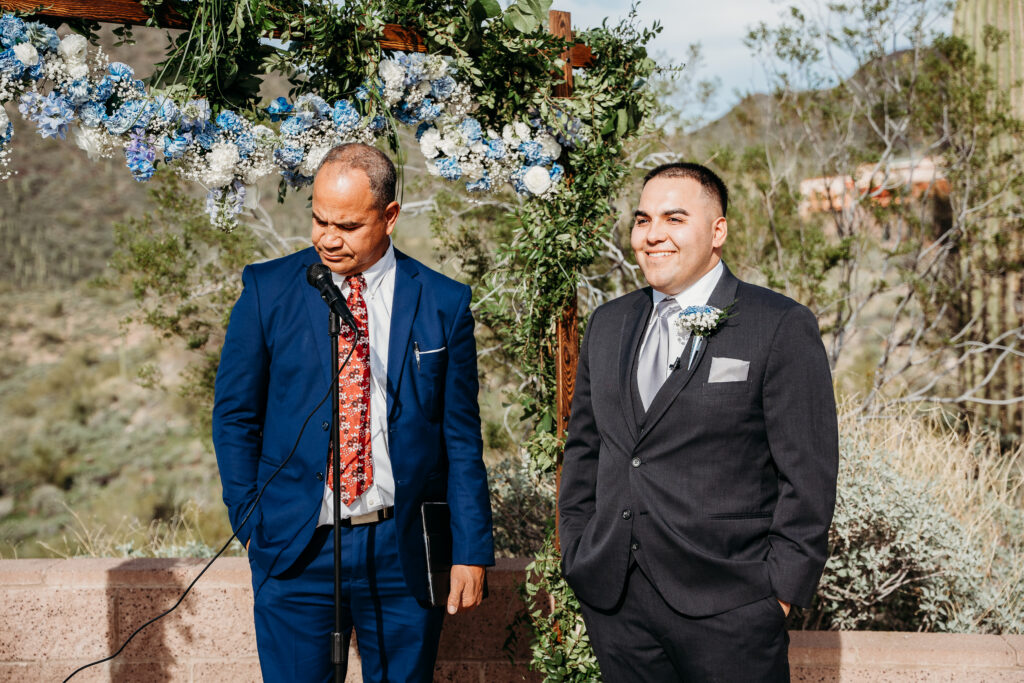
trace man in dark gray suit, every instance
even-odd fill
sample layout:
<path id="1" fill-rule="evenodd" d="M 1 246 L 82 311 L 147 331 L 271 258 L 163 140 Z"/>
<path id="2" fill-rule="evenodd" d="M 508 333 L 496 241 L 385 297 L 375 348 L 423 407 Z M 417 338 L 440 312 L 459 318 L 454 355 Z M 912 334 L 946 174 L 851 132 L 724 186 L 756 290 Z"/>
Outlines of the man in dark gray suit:
<path id="1" fill-rule="evenodd" d="M 789 681 L 786 620 L 791 605 L 809 605 L 826 559 L 827 533 L 834 509 L 838 456 L 838 427 L 830 370 L 814 314 L 783 295 L 737 280 L 720 259 L 727 234 L 727 188 L 713 172 L 697 164 L 676 163 L 657 167 L 646 176 L 630 240 L 649 286 L 609 302 L 593 312 L 581 350 L 560 488 L 560 529 L 565 577 L 581 601 L 584 617 L 605 681 Z"/>

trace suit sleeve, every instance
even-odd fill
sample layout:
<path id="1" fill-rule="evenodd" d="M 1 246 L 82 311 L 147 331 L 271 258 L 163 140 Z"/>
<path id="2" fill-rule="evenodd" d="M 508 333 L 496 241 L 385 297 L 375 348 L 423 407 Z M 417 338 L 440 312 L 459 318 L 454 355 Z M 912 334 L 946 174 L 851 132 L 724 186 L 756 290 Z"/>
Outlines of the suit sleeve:
<path id="1" fill-rule="evenodd" d="M 448 466 L 447 499 L 451 513 L 453 543 L 452 564 L 489 566 L 494 564 L 492 521 L 486 470 L 482 457 L 483 446 L 477 396 L 479 391 L 473 317 L 470 309 L 471 291 L 467 286 L 459 303 L 448 341 L 449 362 L 445 379 L 445 392 L 443 430 Z"/>
<path id="2" fill-rule="evenodd" d="M 247 544 L 259 520 L 259 513 L 255 511 L 245 519 L 256 497 L 257 471 L 260 458 L 269 366 L 269 358 L 259 314 L 259 291 L 250 266 L 242 270 L 243 290 L 231 314 L 216 378 L 212 426 L 212 433 L 225 502 L 232 527 L 243 545 Z"/>
<path id="3" fill-rule="evenodd" d="M 589 349 L 595 326 L 594 322 L 599 312 L 595 310 L 581 346 L 577 369 L 577 373 L 564 453 L 559 496 L 559 533 L 564 567 L 571 565 L 586 525 L 596 512 L 596 493 L 600 440 L 593 411 L 591 396 L 590 365 Z"/>
<path id="4" fill-rule="evenodd" d="M 783 315 L 771 346 L 764 379 L 763 396 L 767 436 L 771 454 L 778 472 L 779 495 L 770 530 L 769 574 L 776 598 L 805 608 L 810 604 L 827 557 L 827 536 L 835 506 L 838 463 L 838 433 L 837 416 L 830 369 L 816 319 L 806 307 L 795 306 Z"/>

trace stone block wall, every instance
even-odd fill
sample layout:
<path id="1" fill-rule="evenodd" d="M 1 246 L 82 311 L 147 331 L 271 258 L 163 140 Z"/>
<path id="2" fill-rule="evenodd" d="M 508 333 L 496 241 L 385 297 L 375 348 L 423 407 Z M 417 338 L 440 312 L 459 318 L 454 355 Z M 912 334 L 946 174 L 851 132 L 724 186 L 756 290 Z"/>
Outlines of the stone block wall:
<path id="1" fill-rule="evenodd" d="M 62 681 L 79 665 L 110 654 L 136 627 L 170 607 L 201 568 L 201 561 L 173 559 L 85 559 L 77 560 L 0 560 L 0 682 Z M 174 613 L 141 632 L 114 662 L 93 667 L 74 677 L 74 682 L 243 682 L 260 680 L 252 622 L 252 596 L 248 563 L 244 558 L 218 559 Z M 791 661 L 794 681 L 981 682 L 1024 682 L 1024 636 L 873 633 L 797 632 L 792 634 Z M 521 632 L 513 664 L 503 649 L 509 625 L 523 609 L 517 591 L 526 560 L 502 560 L 489 574 L 490 596 L 479 610 L 446 619 L 434 680 L 474 683 L 541 680 L 526 668 L 529 635 Z M 358 653 L 353 648 L 348 681 L 360 681 Z"/>

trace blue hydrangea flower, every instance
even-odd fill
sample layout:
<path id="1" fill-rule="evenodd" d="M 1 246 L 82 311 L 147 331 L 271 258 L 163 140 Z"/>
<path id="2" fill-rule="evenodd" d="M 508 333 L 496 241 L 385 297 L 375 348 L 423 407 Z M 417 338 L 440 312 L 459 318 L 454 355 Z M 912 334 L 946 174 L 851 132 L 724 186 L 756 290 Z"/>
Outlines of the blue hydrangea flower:
<path id="1" fill-rule="evenodd" d="M 155 172 L 154 160 L 156 156 L 156 152 L 143 135 L 136 133 L 132 135 L 130 144 L 124 150 L 127 165 L 135 180 L 141 182 L 149 180 Z"/>
<path id="2" fill-rule="evenodd" d="M 472 182 L 466 183 L 466 189 L 471 192 L 480 192 L 489 191 L 491 188 L 491 180 L 489 174 L 485 172 L 483 176 L 479 180 Z"/>
<path id="3" fill-rule="evenodd" d="M 209 151 L 217 141 L 216 137 L 212 133 L 205 131 L 198 133 L 195 137 L 196 142 L 205 150 Z"/>
<path id="4" fill-rule="evenodd" d="M 387 122 L 386 118 L 382 115 L 377 115 L 373 117 L 370 123 L 370 129 L 374 132 L 379 132 L 385 129 Z"/>
<path id="5" fill-rule="evenodd" d="M 234 112 L 224 110 L 216 117 L 215 124 L 222 130 L 236 135 L 241 133 L 245 130 L 246 122 L 243 118 Z"/>
<path id="6" fill-rule="evenodd" d="M 559 163 L 554 163 L 551 168 L 549 172 L 549 176 L 553 184 L 560 181 L 564 176 L 564 169 Z"/>
<path id="7" fill-rule="evenodd" d="M 346 100 L 342 100 L 335 103 L 332 115 L 332 119 L 336 127 L 343 132 L 351 131 L 360 123 L 361 116 L 352 103 Z"/>
<path id="8" fill-rule="evenodd" d="M 503 159 L 506 155 L 506 146 L 503 140 L 499 138 L 500 139 L 490 139 L 486 140 L 487 149 L 484 155 L 489 159 L 493 159 L 498 160 Z"/>
<path id="9" fill-rule="evenodd" d="M 0 18 L 0 45 L 7 48 L 26 40 L 25 31 L 25 24 L 21 19 L 10 14 L 3 14 Z"/>
<path id="10" fill-rule="evenodd" d="M 529 196 L 530 193 L 523 180 L 526 173 L 530 167 L 528 166 L 522 166 L 515 171 L 511 176 L 509 181 L 512 185 L 514 190 L 521 196 Z"/>
<path id="11" fill-rule="evenodd" d="M 101 102 L 104 102 L 109 99 L 112 94 L 114 82 L 109 76 L 104 76 L 101 80 L 92 86 L 91 99 Z"/>
<path id="12" fill-rule="evenodd" d="M 169 98 L 161 95 L 155 102 L 154 115 L 162 124 L 173 124 L 177 122 L 181 115 L 180 110 L 174 101 Z"/>
<path id="13" fill-rule="evenodd" d="M 266 109 L 272 122 L 278 122 L 293 111 L 293 106 L 283 97 L 276 97 Z"/>
<path id="14" fill-rule="evenodd" d="M 314 178 L 310 176 L 306 176 L 300 173 L 293 171 L 285 170 L 280 172 L 285 179 L 288 185 L 294 189 L 298 189 L 313 183 Z"/>
<path id="15" fill-rule="evenodd" d="M 227 188 L 215 188 L 208 191 L 206 202 L 206 211 L 214 224 L 221 224 L 225 213 L 231 222 L 242 211 L 248 188 L 243 183 L 236 179 Z"/>
<path id="16" fill-rule="evenodd" d="M 56 31 L 52 28 L 42 23 L 33 21 L 24 23 L 24 35 L 39 51 L 52 52 L 56 51 L 60 43 L 60 39 Z"/>
<path id="17" fill-rule="evenodd" d="M 239 156 L 244 159 L 249 157 L 255 150 L 256 145 L 254 137 L 251 133 L 245 132 L 235 138 L 234 142 L 239 152 Z"/>
<path id="18" fill-rule="evenodd" d="M 20 99 L 19 110 L 25 118 L 34 122 L 40 135 L 45 138 L 56 138 L 65 139 L 68 125 L 75 119 L 74 107 L 63 96 L 55 92 L 51 92 L 44 97 L 34 93 L 26 93 Z"/>
<path id="19" fill-rule="evenodd" d="M 294 146 L 286 146 L 274 149 L 274 161 L 280 166 L 285 169 L 291 170 L 297 167 L 302 161 L 304 157 L 304 153 L 302 149 Z"/>
<path id="20" fill-rule="evenodd" d="M 428 130 L 434 127 L 432 123 L 428 122 L 423 122 L 418 125 L 415 135 L 418 142 L 421 139 L 424 133 Z"/>
<path id="21" fill-rule="evenodd" d="M 66 85 L 66 95 L 70 102 L 77 106 L 83 105 L 91 99 L 90 92 L 90 85 L 87 79 L 79 78 Z"/>
<path id="22" fill-rule="evenodd" d="M 163 152 L 166 159 L 177 159 L 183 156 L 192 140 L 191 132 L 172 136 L 165 136 L 163 142 Z"/>
<path id="23" fill-rule="evenodd" d="M 483 131 L 480 123 L 475 119 L 466 117 L 459 125 L 459 129 L 469 142 L 475 142 L 481 140 L 483 135 Z"/>
<path id="24" fill-rule="evenodd" d="M 320 96 L 312 93 L 306 93 L 297 98 L 295 105 L 295 109 L 299 112 L 308 112 L 313 114 L 318 118 L 326 118 L 330 116 L 332 112 L 330 105 Z"/>
<path id="25" fill-rule="evenodd" d="M 369 88 L 365 85 L 361 85 L 355 89 L 355 96 L 358 100 L 362 101 L 366 101 L 370 98 L 370 93 Z"/>
<path id="26" fill-rule="evenodd" d="M 16 80 L 21 79 L 25 70 L 25 66 L 16 56 L 13 49 L 5 49 L 0 54 L 0 74 L 5 74 Z"/>
<path id="27" fill-rule="evenodd" d="M 204 98 L 200 98 L 191 100 L 182 107 L 181 112 L 182 118 L 181 125 L 181 129 L 186 132 L 193 132 L 197 134 L 205 132 L 210 119 L 211 112 L 209 102 Z"/>
<path id="28" fill-rule="evenodd" d="M 129 100 L 123 104 L 104 122 L 109 133 L 115 135 L 122 135 L 132 129 L 144 129 L 151 115 L 151 109 L 146 101 L 138 100 Z"/>
<path id="29" fill-rule="evenodd" d="M 101 103 L 93 101 L 88 101 L 79 107 L 78 112 L 78 116 L 83 126 L 88 127 L 96 127 L 104 123 L 106 116 L 106 112 L 105 108 Z"/>
<path id="30" fill-rule="evenodd" d="M 111 62 L 108 67 L 108 72 L 112 80 L 116 82 L 125 82 L 134 80 L 134 70 L 129 65 L 119 62 Z"/>
<path id="31" fill-rule="evenodd" d="M 524 155 L 527 166 L 540 165 L 546 165 L 551 163 L 552 159 L 544 153 L 543 147 L 540 143 L 533 141 L 523 141 L 519 146 L 518 150 Z"/>
<path id="32" fill-rule="evenodd" d="M 441 177 L 450 181 L 455 181 L 460 179 L 462 175 L 462 170 L 456 158 L 446 157 L 436 161 L 435 165 Z"/>
<path id="33" fill-rule="evenodd" d="M 45 63 L 41 55 L 36 63 L 27 69 L 27 74 L 32 80 L 37 81 L 43 78 Z"/>
<path id="34" fill-rule="evenodd" d="M 456 86 L 456 82 L 452 77 L 445 75 L 438 79 L 431 82 L 431 94 L 435 99 L 444 100 L 448 99 L 454 92 Z"/>
<path id="35" fill-rule="evenodd" d="M 297 136 L 311 127 L 314 122 L 312 113 L 303 112 L 289 117 L 281 124 L 280 131 L 283 135 L 290 136 Z"/>

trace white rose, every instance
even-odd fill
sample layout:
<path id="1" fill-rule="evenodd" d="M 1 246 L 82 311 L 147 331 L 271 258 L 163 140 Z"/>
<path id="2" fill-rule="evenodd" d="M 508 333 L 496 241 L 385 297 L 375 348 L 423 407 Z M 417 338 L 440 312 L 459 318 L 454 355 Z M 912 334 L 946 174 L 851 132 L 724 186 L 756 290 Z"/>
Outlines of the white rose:
<path id="1" fill-rule="evenodd" d="M 234 178 L 235 167 L 240 159 L 237 147 L 231 143 L 222 142 L 214 144 L 207 157 L 209 168 L 204 180 L 206 185 L 211 188 L 223 187 L 231 182 Z"/>
<path id="2" fill-rule="evenodd" d="M 308 151 L 298 169 L 301 174 L 308 176 L 314 176 L 321 162 L 331 148 L 329 146 L 319 145 L 313 147 Z"/>
<path id="3" fill-rule="evenodd" d="M 67 71 L 71 79 L 85 78 L 88 75 L 89 71 L 88 65 L 83 62 L 82 63 L 70 64 L 67 65 Z"/>
<path id="4" fill-rule="evenodd" d="M 553 136 L 545 132 L 537 136 L 536 141 L 540 144 L 546 155 L 556 160 L 560 157 L 562 151 L 562 147 Z"/>
<path id="5" fill-rule="evenodd" d="M 544 167 L 538 166 L 532 166 L 526 173 L 523 178 L 523 182 L 530 193 L 534 195 L 541 195 L 547 191 L 551 185 L 550 177 L 548 171 Z"/>
<path id="6" fill-rule="evenodd" d="M 397 87 L 401 88 L 405 77 L 404 69 L 396 62 L 392 60 L 385 60 L 380 63 L 378 71 L 379 74 L 389 88 L 393 87 Z"/>
<path id="7" fill-rule="evenodd" d="M 425 158 L 432 159 L 438 155 L 438 151 L 437 147 L 441 140 L 439 131 L 435 128 L 430 128 L 423 133 L 420 140 L 420 149 Z"/>
<path id="8" fill-rule="evenodd" d="M 508 124 L 504 124 L 502 131 L 502 137 L 503 141 L 513 146 L 517 146 L 519 141 L 516 139 L 514 130 L 512 126 Z"/>
<path id="9" fill-rule="evenodd" d="M 430 175 L 435 176 L 439 176 L 440 172 L 436 165 L 436 161 L 428 160 L 426 166 L 427 170 Z"/>
<path id="10" fill-rule="evenodd" d="M 25 42 L 15 45 L 13 49 L 16 58 L 25 65 L 31 67 L 39 63 L 39 56 L 35 47 L 30 43 Z"/>
<path id="11" fill-rule="evenodd" d="M 87 55 L 88 43 L 85 37 L 76 33 L 69 35 L 62 39 L 58 48 L 58 52 L 69 66 L 84 63 Z"/>
<path id="12" fill-rule="evenodd" d="M 4 107 L 0 104 L 0 134 L 6 133 L 6 129 L 9 122 L 9 118 Z"/>
<path id="13" fill-rule="evenodd" d="M 514 131 L 516 136 L 523 140 L 528 140 L 530 136 L 530 130 L 529 126 L 525 123 L 520 121 L 516 121 L 513 125 Z"/>
<path id="14" fill-rule="evenodd" d="M 105 158 L 110 156 L 113 148 L 112 141 L 110 137 L 103 131 L 97 128 L 90 128 L 78 127 L 75 131 L 75 140 L 78 147 L 85 151 L 90 160 L 95 161 L 101 158 Z"/>
<path id="15" fill-rule="evenodd" d="M 438 147 L 442 153 L 449 157 L 458 156 L 458 152 L 459 148 L 458 141 L 453 135 L 445 135 L 438 143 Z"/>

